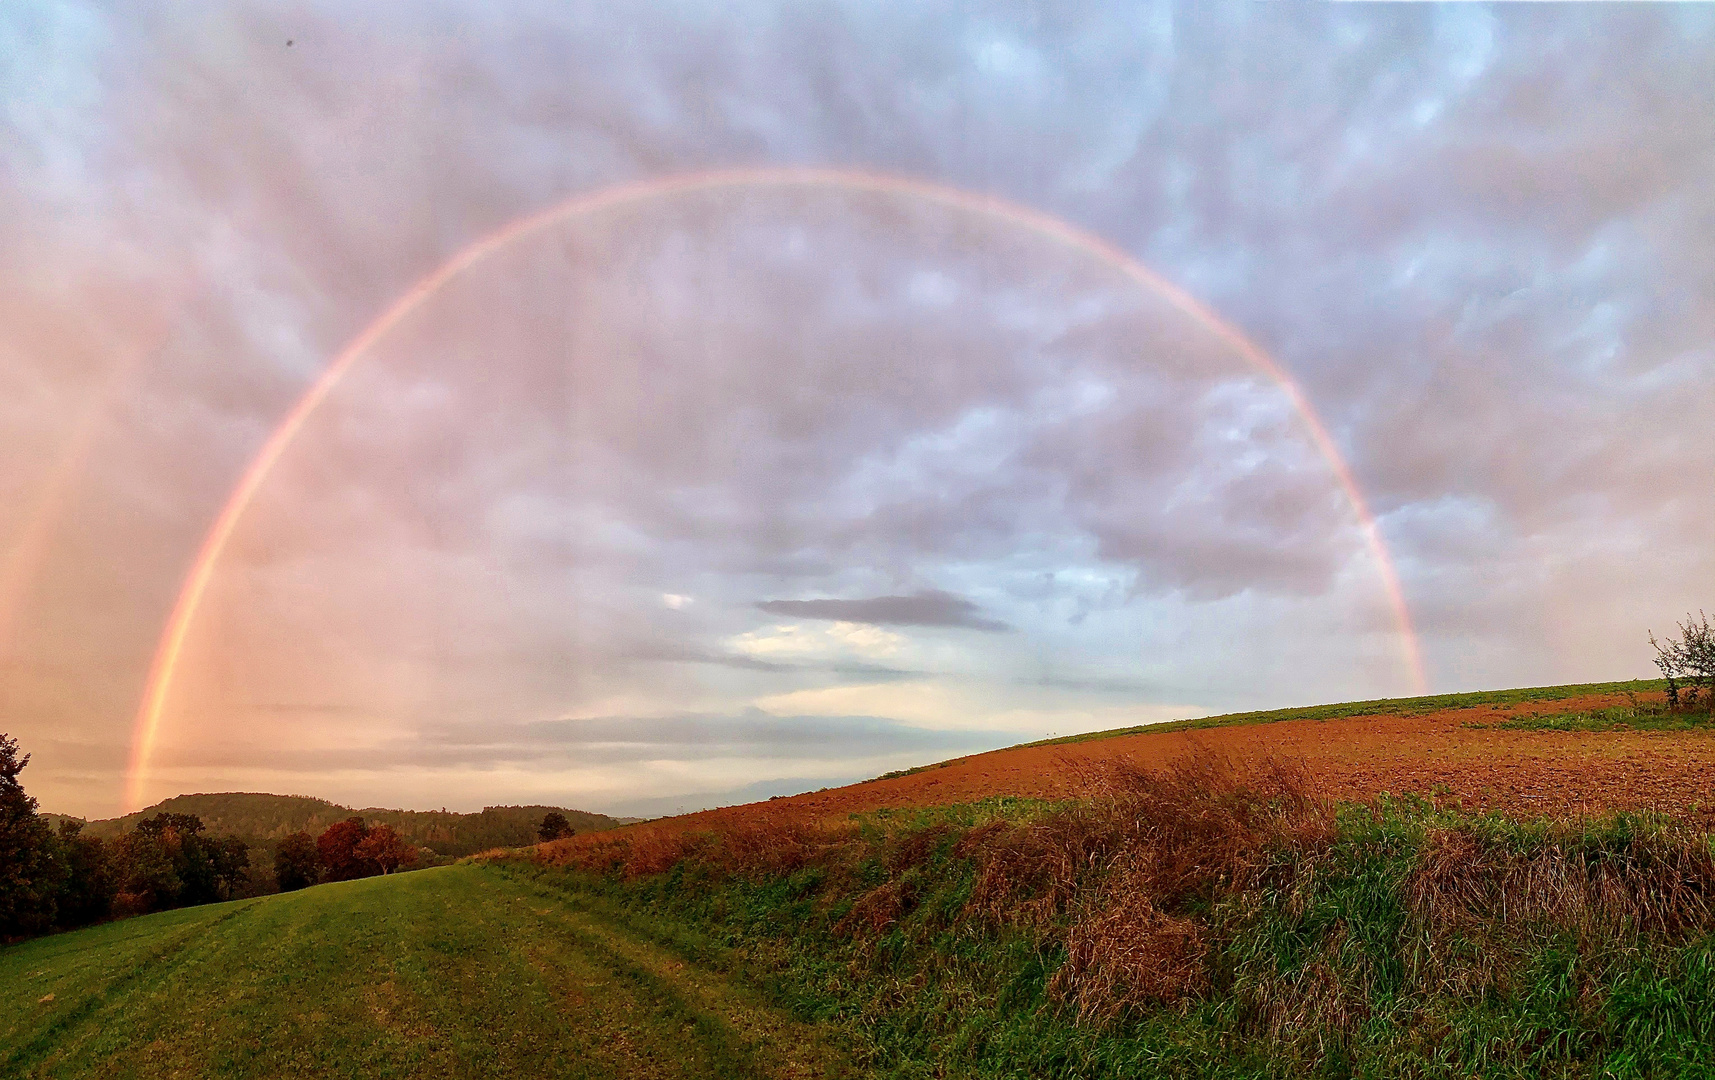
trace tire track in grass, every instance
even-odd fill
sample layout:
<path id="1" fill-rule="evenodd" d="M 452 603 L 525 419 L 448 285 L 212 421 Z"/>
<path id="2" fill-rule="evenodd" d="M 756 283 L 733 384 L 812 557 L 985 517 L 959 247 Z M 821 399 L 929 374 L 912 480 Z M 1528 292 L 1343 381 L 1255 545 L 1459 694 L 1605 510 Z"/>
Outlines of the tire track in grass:
<path id="1" fill-rule="evenodd" d="M 376 1078 L 556 1077 L 566 1080 L 830 1080 L 851 1075 L 820 1035 L 709 965 L 690 964 L 647 934 L 582 909 L 580 897 L 545 892 L 540 885 L 468 865 L 314 888 L 305 892 L 147 917 L 43 939 L 0 953 L 0 1077 L 54 1077 L 58 1080 L 153 1080 L 157 1077 L 271 1078 L 281 1076 Z M 47 990 L 58 991 L 57 1005 L 39 1001 Z"/>
<path id="2" fill-rule="evenodd" d="M 776 1077 L 786 1080 L 827 1080 L 861 1075 L 831 1042 L 826 1031 L 797 1020 L 726 975 L 701 967 L 633 929 L 577 903 L 576 897 L 486 866 L 484 878 L 497 884 L 504 881 L 514 893 L 514 902 L 526 906 L 533 917 L 554 926 L 614 970 L 622 972 L 669 1010 L 688 1019 L 699 1039 L 729 1064 L 717 1076 Z"/>
<path id="3" fill-rule="evenodd" d="M 56 1049 L 66 1056 L 94 1031 L 84 1033 L 80 1039 L 78 1030 L 105 1008 L 121 1006 L 129 997 L 149 983 L 160 984 L 170 979 L 181 965 L 190 946 L 203 942 L 210 931 L 245 912 L 252 901 L 235 901 L 229 910 L 211 919 L 190 922 L 169 939 L 92 991 L 71 1007 L 60 1011 L 32 1038 L 0 1058 L 0 1076 L 28 1076 L 26 1070 L 41 1064 Z"/>
<path id="4" fill-rule="evenodd" d="M 687 1024 L 645 989 L 558 934 L 544 933 L 540 922 L 510 896 L 498 893 L 472 866 L 446 870 L 445 903 L 418 924 L 416 936 L 394 956 L 388 974 L 394 997 L 415 1014 L 445 1030 L 461 1075 L 524 1076 L 642 1080 L 686 1080 L 743 1075 L 717 1053 L 708 1053 Z M 477 1030 L 468 1023 L 471 1014 L 485 1018 Z"/>

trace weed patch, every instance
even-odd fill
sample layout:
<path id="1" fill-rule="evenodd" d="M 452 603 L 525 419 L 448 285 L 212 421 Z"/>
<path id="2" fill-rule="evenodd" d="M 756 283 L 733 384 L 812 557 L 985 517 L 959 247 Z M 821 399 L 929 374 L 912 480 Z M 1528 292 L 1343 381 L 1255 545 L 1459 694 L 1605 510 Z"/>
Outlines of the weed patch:
<path id="1" fill-rule="evenodd" d="M 1276 763 L 1243 770 L 1203 750 L 1156 771 L 1122 764 L 1086 778 L 1086 796 L 1073 804 L 987 804 L 869 815 L 818 828 L 762 823 L 752 830 L 668 839 L 637 830 L 546 845 L 510 870 L 623 913 L 661 936 L 692 940 L 805 1017 L 841 1024 L 877 1075 L 1074 1076 L 1683 1075 L 1707 1060 L 1715 1009 L 1715 861 L 1706 835 L 1665 819 L 1631 814 L 1564 822 L 1477 815 L 1412 797 L 1336 807 L 1317 798 L 1296 770 Z"/>

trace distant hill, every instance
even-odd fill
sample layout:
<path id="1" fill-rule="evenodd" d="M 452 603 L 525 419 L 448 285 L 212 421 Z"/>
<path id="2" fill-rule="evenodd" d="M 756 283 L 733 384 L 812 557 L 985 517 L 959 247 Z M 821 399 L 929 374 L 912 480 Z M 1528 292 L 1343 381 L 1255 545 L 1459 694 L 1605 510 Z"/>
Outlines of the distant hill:
<path id="1" fill-rule="evenodd" d="M 390 824 L 402 837 L 439 855 L 453 858 L 497 847 L 518 846 L 536 842 L 538 825 L 547 812 L 558 811 L 578 833 L 615 827 L 629 820 L 571 809 L 548 806 L 495 806 L 467 814 L 445 811 L 412 811 L 378 808 L 352 809 L 318 798 L 257 793 L 183 794 L 118 818 L 86 822 L 85 834 L 109 839 L 134 828 L 140 820 L 164 812 L 194 814 L 204 822 L 210 835 L 238 837 L 267 850 L 283 836 L 302 830 L 316 835 L 333 823 L 357 814 L 370 824 Z M 46 814 L 53 822 L 78 819 Z"/>

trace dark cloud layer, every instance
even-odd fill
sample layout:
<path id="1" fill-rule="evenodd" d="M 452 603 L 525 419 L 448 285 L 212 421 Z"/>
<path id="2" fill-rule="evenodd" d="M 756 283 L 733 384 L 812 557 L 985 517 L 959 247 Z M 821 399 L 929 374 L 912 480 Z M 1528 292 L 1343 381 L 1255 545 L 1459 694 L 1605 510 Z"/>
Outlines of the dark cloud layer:
<path id="1" fill-rule="evenodd" d="M 863 623 L 885 626 L 951 627 L 996 632 L 1011 629 L 1004 623 L 985 616 L 978 605 L 967 599 L 939 590 L 921 590 L 912 594 L 854 599 L 772 600 L 759 602 L 755 607 L 766 612 L 790 617 Z"/>

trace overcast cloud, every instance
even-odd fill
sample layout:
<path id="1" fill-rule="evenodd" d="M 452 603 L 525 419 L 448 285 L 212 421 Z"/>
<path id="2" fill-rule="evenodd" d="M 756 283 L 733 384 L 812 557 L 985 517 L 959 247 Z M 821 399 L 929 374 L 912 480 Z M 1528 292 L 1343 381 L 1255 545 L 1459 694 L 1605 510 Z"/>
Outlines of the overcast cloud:
<path id="1" fill-rule="evenodd" d="M 1715 598 L 1715 12 L 1702 6 L 898 4 L 8 4 L 0 14 L 0 722 L 36 756 L 24 780 L 49 810 L 113 814 L 140 694 L 159 634 L 204 533 L 259 446 L 331 357 L 417 279 L 492 229 L 570 196 L 634 180 L 723 167 L 818 166 L 894 174 L 1006 197 L 1095 233 L 1186 289 L 1260 344 L 1301 384 L 1380 519 L 1437 691 L 1649 676 L 1646 634 Z M 1094 257 L 1001 218 L 827 185 L 706 191 L 565 221 L 498 251 L 385 336 L 311 419 L 246 513 L 190 633 L 147 791 L 288 790 L 373 805 L 460 806 L 515 802 L 660 809 L 811 787 L 1024 739 L 1202 712 L 1410 693 L 1414 683 L 1379 572 L 1345 496 L 1286 396 L 1204 327 Z"/>

